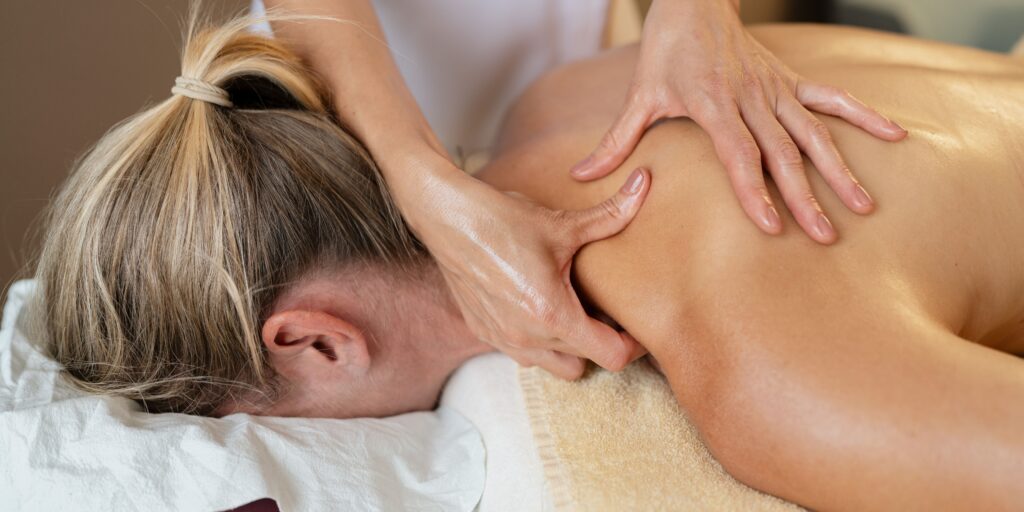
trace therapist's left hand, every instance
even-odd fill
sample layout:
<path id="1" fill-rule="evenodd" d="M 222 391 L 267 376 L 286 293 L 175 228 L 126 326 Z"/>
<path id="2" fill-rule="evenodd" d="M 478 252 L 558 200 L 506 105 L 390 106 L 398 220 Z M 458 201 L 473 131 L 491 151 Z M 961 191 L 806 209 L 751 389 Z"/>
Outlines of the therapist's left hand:
<path id="1" fill-rule="evenodd" d="M 766 186 L 761 166 L 762 156 L 785 202 L 804 231 L 814 240 L 827 245 L 837 239 L 835 231 L 815 198 L 806 175 L 800 151 L 807 154 L 824 178 L 849 209 L 863 215 L 873 210 L 873 201 L 848 168 L 833 143 L 828 128 L 807 109 L 839 117 L 883 140 L 896 141 L 905 137 L 908 132 L 840 89 L 806 80 L 787 67 L 750 35 L 740 21 L 737 2 L 722 0 L 655 0 L 646 19 L 638 63 L 624 109 L 592 154 L 574 167 L 570 174 L 578 180 L 593 180 L 609 174 L 630 155 L 646 128 L 662 118 L 688 116 L 708 132 L 746 215 L 768 234 L 780 233 L 783 225 Z"/>

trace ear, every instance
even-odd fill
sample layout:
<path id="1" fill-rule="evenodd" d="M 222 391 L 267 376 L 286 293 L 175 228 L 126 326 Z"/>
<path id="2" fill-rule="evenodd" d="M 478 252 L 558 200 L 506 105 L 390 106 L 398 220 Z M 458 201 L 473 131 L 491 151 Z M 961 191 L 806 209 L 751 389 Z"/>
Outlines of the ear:
<path id="1" fill-rule="evenodd" d="M 304 310 L 287 310 L 275 313 L 263 324 L 262 337 L 277 371 L 288 373 L 288 368 L 297 366 L 303 374 L 309 375 L 320 370 L 327 372 L 340 369 L 356 375 L 365 374 L 371 362 L 366 337 L 360 329 L 343 319 L 328 313 Z"/>

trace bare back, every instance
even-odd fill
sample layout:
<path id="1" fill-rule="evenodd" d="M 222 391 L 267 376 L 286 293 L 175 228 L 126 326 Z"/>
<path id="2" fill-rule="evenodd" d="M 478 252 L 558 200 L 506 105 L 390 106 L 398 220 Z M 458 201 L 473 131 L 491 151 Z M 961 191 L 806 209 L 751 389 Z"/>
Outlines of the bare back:
<path id="1" fill-rule="evenodd" d="M 804 77 L 844 88 L 910 130 L 908 139 L 897 143 L 882 142 L 837 119 L 821 116 L 851 169 L 878 202 L 876 212 L 863 218 L 845 209 L 806 159 L 812 188 L 840 234 L 837 244 L 825 248 L 808 239 L 787 214 L 782 236 L 763 235 L 743 214 L 707 135 L 690 120 L 667 120 L 648 130 L 631 157 L 612 176 L 587 185 L 574 182 L 566 170 L 594 147 L 623 104 L 637 49 L 626 48 L 555 71 L 535 85 L 509 114 L 495 160 L 478 175 L 501 189 L 518 191 L 549 207 L 573 210 L 590 206 L 611 195 L 634 167 L 652 169 L 652 188 L 645 205 L 630 226 L 617 236 L 588 245 L 577 256 L 574 269 L 580 291 L 645 345 L 661 365 L 680 404 L 696 424 L 711 452 L 734 477 L 756 488 L 815 509 L 1012 509 L 1024 496 L 1019 484 L 1024 468 L 1024 361 L 1009 354 L 1024 354 L 1024 60 L 979 51 L 855 29 L 808 26 L 768 26 L 752 29 L 756 38 Z"/>
<path id="2" fill-rule="evenodd" d="M 519 191 L 550 207 L 582 209 L 611 194 L 629 171 L 638 166 L 651 167 L 654 178 L 651 196 L 635 222 L 620 236 L 591 245 L 579 254 L 577 271 L 584 288 L 620 322 L 630 315 L 615 302 L 650 311 L 689 300 L 702 300 L 707 296 L 692 287 L 693 274 L 746 254 L 764 263 L 763 270 L 777 280 L 811 286 L 842 288 L 844 282 L 894 301 L 897 297 L 967 338 L 1022 350 L 1020 331 L 1011 339 L 1007 325 L 1018 323 L 1024 313 L 1024 116 L 1024 61 L 984 52 L 860 30 L 809 26 L 766 26 L 753 29 L 756 37 L 798 72 L 811 79 L 840 86 L 908 128 L 911 137 L 897 144 L 880 141 L 839 120 L 822 115 L 851 169 L 878 200 L 879 210 L 865 218 L 847 211 L 806 160 L 813 189 L 839 231 L 842 239 L 830 249 L 814 245 L 788 216 L 783 237 L 761 236 L 743 215 L 707 135 L 690 120 L 667 121 L 649 130 L 634 154 L 615 175 L 593 184 L 575 184 L 564 171 L 591 149 L 621 107 L 637 53 L 634 46 L 559 70 L 542 80 L 527 93 L 508 118 L 496 160 L 479 177 L 505 189 Z"/>

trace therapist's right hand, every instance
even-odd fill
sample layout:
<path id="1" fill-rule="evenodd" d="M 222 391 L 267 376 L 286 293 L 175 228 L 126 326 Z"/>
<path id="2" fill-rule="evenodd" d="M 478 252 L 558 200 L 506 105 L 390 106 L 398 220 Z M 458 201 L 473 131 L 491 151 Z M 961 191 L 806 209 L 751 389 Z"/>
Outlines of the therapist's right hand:
<path id="1" fill-rule="evenodd" d="M 615 372 L 646 352 L 632 337 L 588 316 L 570 282 L 570 272 L 575 252 L 588 243 L 613 236 L 624 229 L 636 215 L 648 193 L 651 179 L 649 171 L 640 168 L 633 172 L 615 195 L 587 210 L 563 211 L 548 209 L 514 194 L 505 194 L 457 169 L 440 154 L 421 154 L 411 166 L 432 166 L 431 172 L 418 172 L 406 165 L 408 175 L 422 177 L 415 194 L 396 191 L 406 187 L 397 184 L 391 188 L 405 217 L 436 260 L 469 329 L 479 338 L 526 366 L 540 366 L 562 379 L 576 379 L 585 371 L 585 358 Z M 436 171 L 447 166 L 451 171 Z"/>
<path id="2" fill-rule="evenodd" d="M 321 73 L 330 87 L 337 115 L 372 154 L 402 215 L 434 257 L 471 332 L 524 365 L 538 365 L 565 379 L 577 378 L 584 372 L 583 356 L 610 370 L 618 370 L 645 351 L 633 338 L 587 316 L 572 286 L 569 274 L 574 255 L 584 244 L 617 234 L 634 218 L 650 187 L 650 174 L 646 170 L 632 174 L 622 191 L 591 209 L 580 211 L 554 211 L 497 190 L 455 168 L 406 86 L 389 52 L 370 0 L 268 0 L 268 5 L 307 14 L 327 15 L 359 30 L 342 30 L 336 23 L 278 23 L 274 29 L 298 47 L 301 55 Z"/>

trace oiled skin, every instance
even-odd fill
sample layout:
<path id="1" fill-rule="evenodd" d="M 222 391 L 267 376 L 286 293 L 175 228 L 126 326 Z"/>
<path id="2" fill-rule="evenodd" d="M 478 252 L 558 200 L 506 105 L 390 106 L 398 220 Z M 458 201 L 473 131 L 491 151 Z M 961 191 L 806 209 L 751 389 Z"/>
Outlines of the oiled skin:
<path id="1" fill-rule="evenodd" d="M 842 87 L 910 130 L 908 139 L 897 144 L 880 141 L 839 120 L 821 116 L 850 167 L 878 202 L 877 212 L 864 218 L 846 210 L 807 161 L 812 188 L 841 235 L 831 248 L 814 244 L 786 214 L 784 235 L 764 236 L 743 214 L 706 134 L 688 119 L 665 122 L 648 131 L 632 157 L 613 175 L 590 185 L 573 182 L 566 170 L 589 151 L 613 120 L 624 99 L 637 51 L 631 47 L 558 70 L 538 82 L 509 114 L 495 161 L 478 175 L 502 189 L 520 192 L 551 208 L 573 209 L 591 206 L 611 194 L 634 167 L 650 167 L 654 183 L 645 207 L 622 235 L 586 246 L 576 258 L 575 273 L 581 292 L 637 338 L 660 363 L 683 409 L 694 420 L 710 450 L 729 472 L 748 485 L 816 509 L 1010 510 L 1024 502 L 1024 361 L 1012 354 L 1024 354 L 1024 60 L 968 49 L 859 30 L 810 26 L 765 26 L 752 29 L 757 38 L 804 77 Z"/>

